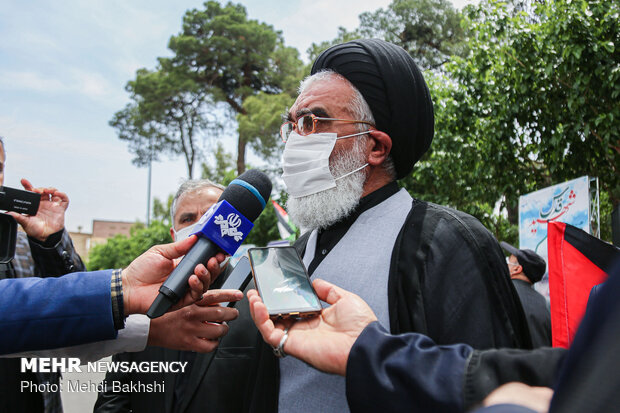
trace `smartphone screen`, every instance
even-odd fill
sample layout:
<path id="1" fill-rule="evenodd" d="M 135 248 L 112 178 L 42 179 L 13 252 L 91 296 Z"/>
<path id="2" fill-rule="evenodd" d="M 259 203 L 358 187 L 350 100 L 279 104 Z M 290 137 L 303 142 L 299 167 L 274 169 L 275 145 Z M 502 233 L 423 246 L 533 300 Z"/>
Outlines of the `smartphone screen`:
<path id="1" fill-rule="evenodd" d="M 243 291 L 247 286 L 251 278 L 251 268 L 247 257 L 243 256 L 238 262 L 237 264 L 226 279 L 220 289 L 237 289 Z M 222 307 L 223 306 L 233 307 L 237 302 L 230 302 L 228 303 L 221 303 Z"/>
<path id="2" fill-rule="evenodd" d="M 321 310 L 321 304 L 311 284 L 305 268 L 295 248 L 291 247 L 268 247 L 266 248 L 252 248 L 248 250 L 254 278 L 259 293 L 268 310 L 271 317 L 305 317 L 318 314 Z"/>

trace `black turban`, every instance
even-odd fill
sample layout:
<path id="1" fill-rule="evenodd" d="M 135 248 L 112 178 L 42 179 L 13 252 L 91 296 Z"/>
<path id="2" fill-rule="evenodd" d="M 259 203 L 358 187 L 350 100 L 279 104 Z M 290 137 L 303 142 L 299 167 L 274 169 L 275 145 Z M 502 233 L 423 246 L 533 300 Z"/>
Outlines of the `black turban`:
<path id="1" fill-rule="evenodd" d="M 432 102 L 428 88 L 420 71 L 413 59 L 403 48 L 379 39 L 360 39 L 331 47 L 322 53 L 313 64 L 311 75 L 327 68 L 343 76 L 358 89 L 368 104 L 374 116 L 377 129 L 387 133 L 392 139 L 391 155 L 395 165 L 398 179 L 407 176 L 412 170 L 414 165 L 430 147 L 434 131 L 434 119 Z"/>

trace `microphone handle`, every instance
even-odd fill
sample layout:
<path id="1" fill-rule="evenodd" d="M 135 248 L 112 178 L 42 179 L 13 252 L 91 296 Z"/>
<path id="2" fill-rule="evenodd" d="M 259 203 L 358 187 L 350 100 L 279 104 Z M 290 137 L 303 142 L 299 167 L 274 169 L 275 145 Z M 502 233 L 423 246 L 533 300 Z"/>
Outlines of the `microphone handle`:
<path id="1" fill-rule="evenodd" d="M 218 252 L 219 248 L 216 244 L 207 238 L 200 237 L 169 276 L 160 288 L 159 293 L 157 297 L 152 304 L 147 313 L 150 318 L 156 318 L 164 314 L 168 309 L 179 301 L 186 293 L 188 289 L 188 279 L 194 272 L 195 267 L 200 263 L 205 263 Z"/>

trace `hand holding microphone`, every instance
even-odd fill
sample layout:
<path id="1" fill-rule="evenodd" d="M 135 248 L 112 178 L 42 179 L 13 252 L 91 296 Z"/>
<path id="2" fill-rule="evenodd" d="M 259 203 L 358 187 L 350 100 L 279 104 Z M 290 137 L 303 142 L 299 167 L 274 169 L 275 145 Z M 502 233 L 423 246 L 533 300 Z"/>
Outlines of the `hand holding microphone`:
<path id="1" fill-rule="evenodd" d="M 195 233 L 200 237 L 180 262 L 160 288 L 158 296 L 153 302 L 147 313 L 150 318 L 155 318 L 162 315 L 185 295 L 188 287 L 188 281 L 197 265 L 205 262 L 222 250 L 232 255 L 241 244 L 253 226 L 253 222 L 263 210 L 270 195 L 272 186 L 268 177 L 262 172 L 255 170 L 249 170 L 233 180 L 220 197 L 217 204 L 204 214 L 195 227 Z"/>

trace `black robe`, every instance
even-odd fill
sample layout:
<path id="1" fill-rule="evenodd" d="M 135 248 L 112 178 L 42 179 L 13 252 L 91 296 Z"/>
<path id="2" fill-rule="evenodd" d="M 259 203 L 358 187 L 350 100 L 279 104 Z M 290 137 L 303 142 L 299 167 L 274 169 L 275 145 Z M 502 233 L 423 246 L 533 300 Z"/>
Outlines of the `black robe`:
<path id="1" fill-rule="evenodd" d="M 390 333 L 417 332 L 427 335 L 438 344 L 466 343 L 477 349 L 508 347 L 531 349 L 531 341 L 524 313 L 515 290 L 510 280 L 504 256 L 495 238 L 480 222 L 470 215 L 445 207 L 414 199 L 410 211 L 393 247 L 388 285 Z M 256 371 L 251 373 L 257 377 L 251 400 L 251 412 L 276 412 L 279 388 L 279 366 L 270 346 L 259 340 L 261 349 Z M 394 182 L 368 195 L 373 200 L 363 199 L 353 216 L 353 221 L 365 210 L 377 205 L 399 190 Z M 332 245 L 340 239 L 353 222 L 345 222 L 344 233 L 340 223 L 333 229 L 339 233 L 335 240 L 323 241 L 319 236 L 316 259 L 325 249 L 322 244 Z M 294 246 L 303 254 L 309 234 L 303 234 Z M 313 261 L 308 270 L 316 268 L 317 264 Z M 378 248 L 378 254 L 390 247 Z"/>

